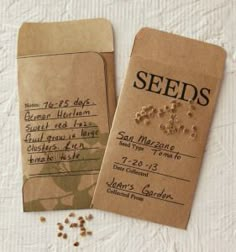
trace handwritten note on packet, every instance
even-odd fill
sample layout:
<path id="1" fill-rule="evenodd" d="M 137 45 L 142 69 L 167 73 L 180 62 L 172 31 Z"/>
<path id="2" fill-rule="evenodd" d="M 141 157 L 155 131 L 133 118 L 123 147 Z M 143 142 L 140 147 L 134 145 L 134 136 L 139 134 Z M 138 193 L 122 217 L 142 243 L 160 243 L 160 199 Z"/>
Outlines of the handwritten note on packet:
<path id="1" fill-rule="evenodd" d="M 116 114 L 111 131 L 92 203 L 93 207 L 124 215 L 147 220 L 180 228 L 186 228 L 188 222 L 209 129 L 224 70 L 225 52 L 217 46 L 151 29 L 145 27 L 136 35 L 126 78 L 119 101 Z"/>
<path id="2" fill-rule="evenodd" d="M 24 182 L 23 189 L 23 203 L 24 211 L 35 211 L 80 208 L 88 208 L 90 205 L 106 144 L 115 108 L 114 59 L 112 27 L 108 21 L 100 19 L 57 23 L 25 23 L 19 31 L 18 52 L 18 73 L 21 141 Z"/>

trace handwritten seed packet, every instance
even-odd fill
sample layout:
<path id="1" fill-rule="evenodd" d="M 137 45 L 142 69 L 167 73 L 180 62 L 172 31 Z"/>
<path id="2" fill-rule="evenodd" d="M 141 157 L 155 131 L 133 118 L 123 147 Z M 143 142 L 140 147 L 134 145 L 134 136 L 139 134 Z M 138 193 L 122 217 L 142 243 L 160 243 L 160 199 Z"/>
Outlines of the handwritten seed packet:
<path id="1" fill-rule="evenodd" d="M 81 208 L 88 208 L 90 205 L 106 144 L 115 107 L 114 64 L 113 36 L 111 24 L 107 21 L 102 19 L 96 19 L 57 23 L 27 23 L 22 26 L 19 33 L 18 48 L 18 76 L 22 159 L 24 180 L 23 189 L 23 203 L 24 211 L 34 211 Z"/>
<path id="2" fill-rule="evenodd" d="M 192 204 L 212 117 L 224 70 L 225 56 L 223 49 L 217 46 L 144 27 L 136 36 L 124 85 L 122 90 L 103 161 L 102 166 L 92 203 L 92 207 L 124 215 L 185 229 L 189 219 Z"/>

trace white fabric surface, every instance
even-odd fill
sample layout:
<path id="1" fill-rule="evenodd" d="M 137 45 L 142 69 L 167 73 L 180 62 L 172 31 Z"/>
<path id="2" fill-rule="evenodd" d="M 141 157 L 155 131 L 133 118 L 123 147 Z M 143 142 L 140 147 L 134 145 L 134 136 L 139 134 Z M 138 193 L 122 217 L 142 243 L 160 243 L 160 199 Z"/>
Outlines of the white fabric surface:
<path id="1" fill-rule="evenodd" d="M 236 122 L 236 108 L 235 104 L 236 86 L 236 0 L 112 0 L 42 0 L 1 0 L 0 9 L 0 145 L 0 252 L 76 251 L 102 251 L 142 252 L 146 251 L 175 252 L 225 251 L 230 252 L 236 251 L 236 148 L 235 144 Z M 144 26 L 148 26 L 217 44 L 224 47 L 228 54 L 224 80 L 219 98 L 215 115 L 212 125 L 189 224 L 187 231 L 129 218 L 101 211 L 92 211 L 95 217 L 91 225 L 94 232 L 93 237 L 84 239 L 78 249 L 72 246 L 72 241 L 64 241 L 56 237 L 56 223 L 64 218 L 68 211 L 56 211 L 43 214 L 48 220 L 47 224 L 39 224 L 40 213 L 23 213 L 21 194 L 22 179 L 18 119 L 18 105 L 16 59 L 16 52 L 17 32 L 22 22 L 29 21 L 41 22 L 46 21 L 60 21 L 89 18 L 105 17 L 111 20 L 114 26 L 116 52 L 117 92 L 119 95 L 124 78 L 134 37 L 137 31 Z M 79 212 L 85 213 L 92 212 L 84 210 Z"/>

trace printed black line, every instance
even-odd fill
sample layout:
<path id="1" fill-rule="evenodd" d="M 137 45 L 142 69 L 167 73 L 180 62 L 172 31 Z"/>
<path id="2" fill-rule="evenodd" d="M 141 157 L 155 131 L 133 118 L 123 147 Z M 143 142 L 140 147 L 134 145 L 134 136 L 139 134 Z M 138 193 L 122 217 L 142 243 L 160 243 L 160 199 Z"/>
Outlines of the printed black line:
<path id="1" fill-rule="evenodd" d="M 79 108 L 83 109 L 84 107 L 91 106 L 95 106 L 98 104 L 92 103 L 94 104 L 83 105 L 83 107 L 81 106 L 75 106 L 61 107 L 46 108 L 30 108 L 32 109 L 28 108 L 25 108 L 25 111 L 38 110 L 45 110 L 49 109 L 47 110 L 54 109 L 62 109 L 75 108 Z"/>
<path id="2" fill-rule="evenodd" d="M 41 151 L 37 152 L 29 152 L 26 154 L 32 154 L 43 153 L 54 152 L 58 152 L 73 151 L 79 151 L 84 150 L 97 149 L 101 149 L 98 147 L 91 147 L 89 148 L 83 148 L 75 150 L 76 149 L 64 150 L 59 149 L 61 150 L 47 151 L 43 151 L 39 152 Z"/>
<path id="3" fill-rule="evenodd" d="M 77 162 L 84 161 L 89 161 L 100 160 L 100 158 L 96 159 L 84 159 L 70 160 L 60 161 L 46 162 L 34 163 L 32 164 L 28 163 L 28 165 L 37 165 L 44 164 L 57 163 L 72 162 L 79 161 Z"/>
<path id="4" fill-rule="evenodd" d="M 23 141 L 27 144 L 31 144 L 38 143 L 48 142 L 48 143 L 52 142 L 63 141 L 73 140 L 88 139 L 96 139 L 100 137 L 85 137 L 83 138 L 74 138 L 68 139 L 70 138 L 66 139 L 52 140 L 49 141 L 47 140 L 42 141 L 28 142 L 25 140 Z"/>
<path id="5" fill-rule="evenodd" d="M 179 180 L 181 180 L 187 182 L 191 182 L 190 180 L 178 177 L 177 177 L 170 175 L 157 172 L 149 170 L 144 169 L 137 167 L 131 166 L 126 164 L 122 164 L 117 162 L 114 162 L 114 164 L 125 166 L 131 168 L 133 168 L 138 169 L 142 171 L 149 172 L 163 176 L 173 178 Z"/>
<path id="6" fill-rule="evenodd" d="M 147 196 L 143 194 L 132 191 L 127 190 L 118 188 L 113 188 L 114 189 L 115 189 L 127 192 L 136 194 L 146 197 L 155 199 L 164 201 L 170 203 L 181 205 L 183 206 L 184 204 L 179 202 L 167 200 L 159 198 L 148 196 Z M 109 188 L 112 188 L 112 187 L 109 186 Z"/>
<path id="7" fill-rule="evenodd" d="M 92 115 L 78 116 L 74 117 L 62 118 L 50 118 L 46 119 L 32 120 L 23 120 L 26 122 L 30 122 L 43 121 L 58 120 L 66 120 L 79 118 L 86 117 L 94 117 L 99 115 L 94 114 L 96 115 Z"/>
<path id="8" fill-rule="evenodd" d="M 46 176 L 51 175 L 49 176 L 55 175 L 53 176 L 61 174 L 65 175 L 69 175 L 73 173 L 77 173 L 83 175 L 85 174 L 82 172 L 92 172 L 96 171 L 97 172 L 92 174 L 98 174 L 100 170 L 101 169 L 93 169 L 91 170 L 85 170 L 71 171 L 57 172 L 53 173 L 49 173 L 33 174 L 28 175 L 30 176 L 34 176 L 32 177 L 41 176 Z M 89 175 L 92 173 L 88 173 Z"/>
<path id="9" fill-rule="evenodd" d="M 54 129 L 56 128 L 52 129 L 41 130 L 31 131 L 25 131 L 30 133 L 33 132 L 38 132 L 43 131 L 47 132 L 45 131 L 58 130 L 66 130 L 71 129 L 71 130 L 75 129 L 86 128 L 96 128 L 99 126 L 85 126 L 81 127 L 74 127 L 64 128 Z"/>
<path id="10" fill-rule="evenodd" d="M 196 156 L 192 156 L 187 154 L 182 153 L 169 150 L 161 148 L 157 148 L 156 146 L 156 148 L 152 146 L 148 145 L 133 141 L 128 141 L 130 140 L 115 138 L 118 140 L 126 141 L 129 142 L 137 144 L 144 146 L 149 147 L 155 150 L 161 150 L 172 153 L 179 154 L 183 156 L 185 156 L 191 158 L 197 158 Z"/>

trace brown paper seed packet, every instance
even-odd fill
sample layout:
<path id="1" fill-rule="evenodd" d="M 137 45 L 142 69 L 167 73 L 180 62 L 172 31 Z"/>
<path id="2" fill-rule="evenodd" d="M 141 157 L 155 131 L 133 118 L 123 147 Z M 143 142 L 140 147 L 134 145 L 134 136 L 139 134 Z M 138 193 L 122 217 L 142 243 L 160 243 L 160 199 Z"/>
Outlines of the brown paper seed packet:
<path id="1" fill-rule="evenodd" d="M 105 19 L 92 19 L 76 21 L 53 23 L 26 23 L 20 28 L 18 42 L 18 75 L 21 145 L 24 182 L 23 187 L 23 203 L 24 211 L 34 211 L 68 209 L 89 208 L 100 168 L 116 104 L 114 76 L 114 54 L 112 25 Z"/>
<path id="2" fill-rule="evenodd" d="M 213 114 L 223 75 L 226 54 L 224 50 L 217 46 L 171 34 L 148 28 L 144 28 L 139 31 L 135 39 L 125 82 L 122 90 L 112 128 L 109 138 L 101 169 L 92 203 L 92 207 L 132 217 L 143 219 L 183 229 L 187 227 L 206 143 Z"/>

